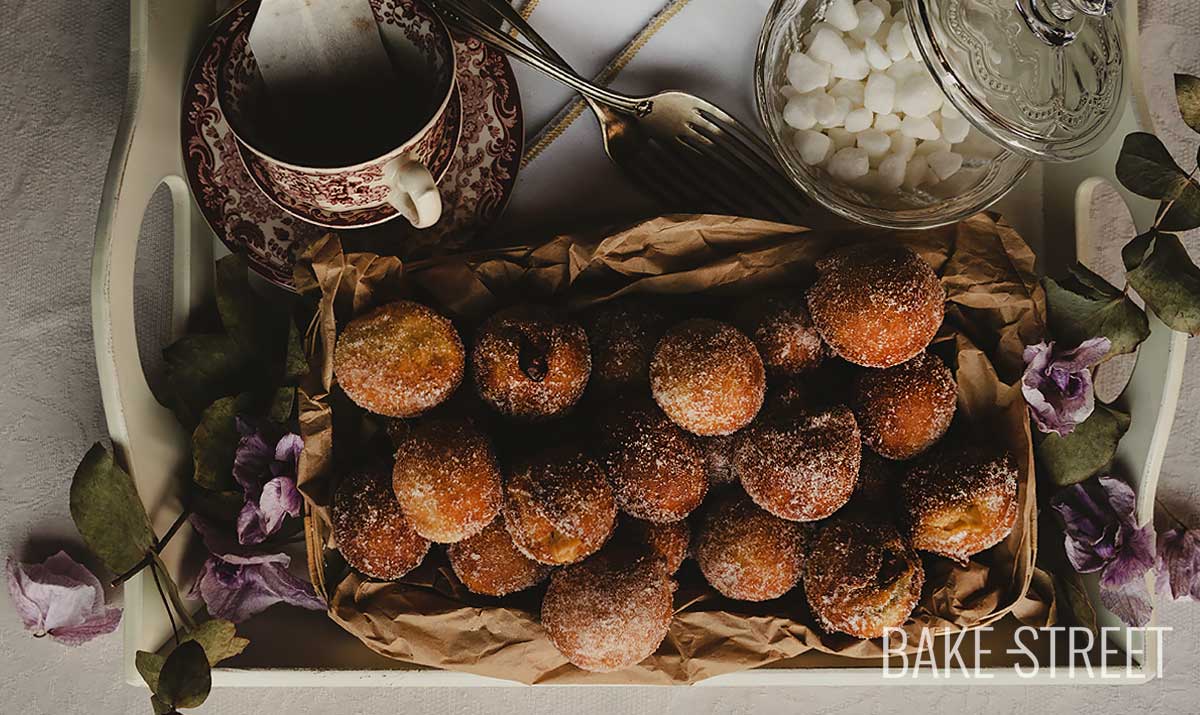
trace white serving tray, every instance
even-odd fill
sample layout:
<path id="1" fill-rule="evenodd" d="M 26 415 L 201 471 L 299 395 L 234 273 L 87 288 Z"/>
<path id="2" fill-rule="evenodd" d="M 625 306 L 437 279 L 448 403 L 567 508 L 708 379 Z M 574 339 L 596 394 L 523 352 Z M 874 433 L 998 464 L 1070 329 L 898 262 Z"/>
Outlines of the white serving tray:
<path id="1" fill-rule="evenodd" d="M 179 512 L 179 472 L 189 458 L 188 439 L 171 413 L 156 402 L 142 372 L 134 326 L 134 266 L 143 214 L 155 190 L 165 183 L 173 197 L 174 251 L 172 312 L 174 333 L 180 334 L 191 310 L 210 297 L 214 254 L 224 253 L 188 193 L 179 138 L 182 86 L 195 55 L 219 9 L 215 0 L 131 0 L 130 80 L 125 111 L 114 146 L 98 218 L 92 277 L 93 327 L 103 402 L 114 449 L 133 477 L 158 533 L 163 533 Z M 508 681 L 404 665 L 375 655 L 321 614 L 277 607 L 241 627 L 253 641 L 247 653 L 213 670 L 214 686 L 451 686 L 516 685 Z M 1155 489 L 1180 390 L 1187 336 L 1171 331 L 1151 316 L 1152 335 L 1143 345 L 1122 401 L 1133 417 L 1133 427 L 1121 442 L 1116 467 L 1138 490 L 1138 519 L 1152 520 Z M 1107 147 L 1081 163 L 1045 166 L 1043 186 L 1029 181 L 1020 191 L 1036 194 L 1028 205 L 1045 207 L 1043 213 L 1014 214 L 1022 196 L 1005 199 L 1017 227 L 1032 227 L 1049 242 L 1074 230 L 1076 255 L 1086 263 L 1096 255 L 1089 218 L 1092 194 L 1111 177 L 1123 135 L 1150 126 L 1138 75 L 1134 69 L 1124 114 Z M 700 686 L 880 684 L 970 682 L 970 674 L 954 669 L 945 677 L 883 679 L 879 662 L 810 653 L 780 665 L 708 679 Z M 988 683 L 1130 683 L 1152 679 L 1161 661 L 1154 639 L 1112 637 L 1120 653 L 1108 659 L 1124 667 L 1126 649 L 1131 647 L 1132 677 L 1108 681 L 1079 672 L 1069 678 L 1063 670 L 1071 661 L 1061 646 L 1052 662 L 1041 638 L 1038 660 L 1061 667 L 1053 678 L 1046 667 L 1035 678 L 1018 678 L 1007 655 L 1016 623 L 1010 616 L 982 642 L 994 652 L 980 661 Z M 136 650 L 158 650 L 171 632 L 151 579 L 142 573 L 125 585 L 124 670 L 128 683 L 142 683 L 133 663 Z M 1129 67 L 1138 68 L 1137 2 L 1119 2 L 1127 29 Z M 185 527 L 163 555 L 169 567 L 179 574 L 192 533 Z M 1150 224 L 1155 206 L 1118 188 L 1139 228 Z M 1114 617 L 1101 609 L 1101 625 L 1119 625 Z"/>

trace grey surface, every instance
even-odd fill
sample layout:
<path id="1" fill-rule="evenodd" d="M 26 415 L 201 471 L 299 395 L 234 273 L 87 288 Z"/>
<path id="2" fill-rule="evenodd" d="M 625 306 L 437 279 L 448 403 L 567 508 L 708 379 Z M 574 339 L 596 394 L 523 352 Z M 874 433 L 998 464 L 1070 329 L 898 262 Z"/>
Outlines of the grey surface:
<path id="1" fill-rule="evenodd" d="M 44 558 L 62 545 L 79 554 L 66 506 L 69 477 L 80 456 L 93 441 L 106 438 L 90 332 L 89 275 L 94 221 L 110 147 L 123 102 L 128 42 L 128 9 L 122 1 L 0 0 L 0 240 L 6 267 L 0 271 L 0 417 L 0 550 L 25 560 Z M 1160 620 L 1176 630 L 1166 637 L 1166 678 L 1143 686 L 867 688 L 674 689 L 276 690 L 223 690 L 214 693 L 201 712 L 408 713 L 642 712 L 735 713 L 813 712 L 930 713 L 1128 712 L 1195 713 L 1200 690 L 1195 681 L 1200 665 L 1200 609 L 1194 604 L 1167 604 Z M 121 683 L 119 638 L 111 635 L 74 650 L 29 636 L 21 628 L 6 596 L 0 596 L 0 713 L 149 712 L 146 691 Z M 1180 411 L 1162 479 L 1162 490 L 1177 512 L 1199 514 L 1197 421 L 1200 414 L 1200 346 L 1194 343 Z M 1146 13 L 1148 21 L 1168 24 L 1156 31 L 1153 55 L 1197 72 L 1200 11 L 1190 0 L 1163 1 Z M 165 255 L 159 251 L 144 261 L 139 302 L 145 351 L 152 356 L 165 333 Z M 1181 158 L 1195 155 L 1195 143 L 1169 109 L 1158 112 L 1168 139 Z M 162 247 L 168 224 L 160 196 L 143 234 L 154 247 Z M 1164 73 L 1159 71 L 1150 90 L 1166 98 Z M 1200 240 L 1188 241 L 1194 255 L 1200 255 Z"/>

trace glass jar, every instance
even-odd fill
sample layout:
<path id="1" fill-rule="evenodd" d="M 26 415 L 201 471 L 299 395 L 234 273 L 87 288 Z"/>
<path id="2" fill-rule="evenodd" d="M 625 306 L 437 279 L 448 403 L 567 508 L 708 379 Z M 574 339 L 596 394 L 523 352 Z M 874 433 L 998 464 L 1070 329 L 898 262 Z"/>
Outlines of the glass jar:
<path id="1" fill-rule="evenodd" d="M 1113 0 L 890 0 L 893 15 L 909 23 L 920 60 L 953 106 L 971 123 L 971 133 L 952 150 L 963 157 L 962 169 L 940 183 L 899 189 L 896 193 L 883 193 L 855 187 L 832 178 L 822 166 L 805 164 L 794 140 L 796 131 L 785 122 L 783 110 L 790 94 L 786 68 L 791 54 L 808 49 L 803 40 L 818 22 L 823 22 L 833 0 L 776 0 L 766 19 L 756 58 L 756 105 L 768 139 L 792 180 L 815 200 L 839 216 L 861 223 L 889 228 L 926 228 L 956 222 L 993 204 L 1018 182 L 1034 160 L 1067 161 L 1081 157 L 1101 146 L 1115 125 L 1124 90 L 1121 30 L 1111 13 Z"/>

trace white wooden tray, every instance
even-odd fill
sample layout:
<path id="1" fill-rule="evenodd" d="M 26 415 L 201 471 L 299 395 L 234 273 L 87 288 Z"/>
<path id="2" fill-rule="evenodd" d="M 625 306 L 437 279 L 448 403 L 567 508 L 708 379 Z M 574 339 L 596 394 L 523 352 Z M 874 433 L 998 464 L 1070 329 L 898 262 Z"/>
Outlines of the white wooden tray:
<path id="1" fill-rule="evenodd" d="M 98 219 L 92 278 L 93 327 L 103 403 L 114 448 L 134 479 L 158 532 L 163 533 L 179 512 L 179 474 L 188 459 L 188 440 L 171 413 L 156 402 L 143 375 L 134 328 L 134 267 L 142 216 L 155 190 L 165 183 L 174 199 L 173 327 L 180 333 L 192 308 L 209 298 L 214 253 L 223 251 L 192 201 L 185 181 L 179 134 L 182 87 L 193 59 L 218 11 L 214 0 L 131 0 L 131 61 L 127 103 L 111 159 Z M 276 608 L 242 626 L 253 642 L 246 653 L 214 670 L 214 686 L 434 686 L 514 685 L 507 681 L 409 666 L 376 656 L 320 613 Z M 1154 494 L 1181 383 L 1187 338 L 1151 318 L 1152 336 L 1143 344 L 1123 401 L 1133 418 L 1133 427 L 1120 444 L 1118 469 L 1137 487 L 1139 521 L 1152 519 Z M 1137 71 L 1131 71 L 1130 100 L 1108 146 L 1084 162 L 1045 168 L 1043 184 L 1022 189 L 1043 194 L 1045 213 L 1011 216 L 1018 226 L 1037 226 L 1048 241 L 1060 241 L 1074 231 L 1076 255 L 1086 262 L 1095 255 L 1088 218 L 1092 195 L 1111 175 L 1123 135 L 1149 124 Z M 778 666 L 703 680 L 701 686 L 788 684 L 861 684 L 930 683 L 929 678 L 883 680 L 879 663 L 811 653 Z M 171 633 L 151 580 L 139 574 L 125 585 L 124 668 L 128 683 L 142 683 L 133 663 L 136 650 L 158 650 Z M 1010 617 L 983 642 L 995 653 L 980 662 L 992 683 L 1100 683 L 1098 678 L 1051 676 L 1047 669 L 1033 679 L 1018 678 L 1007 655 L 1015 622 Z M 1103 683 L 1142 681 L 1153 677 L 1160 658 L 1153 639 L 1126 643 L 1124 638 L 1112 638 L 1118 649 L 1134 648 L 1134 678 Z M 1129 67 L 1138 69 L 1136 2 L 1119 2 L 1127 29 Z M 182 557 L 192 536 L 185 527 L 163 555 L 172 572 L 186 575 Z M 1154 204 L 1120 190 L 1140 228 L 1151 223 Z M 937 683 L 961 681 L 967 675 L 953 670 Z M 1101 625 L 1119 625 L 1110 613 L 1100 612 Z M 1044 649 L 1039 656 L 1044 664 L 1051 662 Z M 1068 663 L 1060 648 L 1059 665 Z"/>

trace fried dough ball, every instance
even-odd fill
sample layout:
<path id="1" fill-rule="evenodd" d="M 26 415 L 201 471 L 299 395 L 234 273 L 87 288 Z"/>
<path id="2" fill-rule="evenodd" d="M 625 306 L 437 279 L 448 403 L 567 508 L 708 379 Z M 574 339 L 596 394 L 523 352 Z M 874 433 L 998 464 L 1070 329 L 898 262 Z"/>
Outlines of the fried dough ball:
<path id="1" fill-rule="evenodd" d="M 542 563 L 557 565 L 577 562 L 600 549 L 613 530 L 617 509 L 612 490 L 600 464 L 574 448 L 566 446 L 544 452 L 515 469 L 506 486 L 503 512 L 506 526 L 517 548 L 528 557 Z"/>
<path id="2" fill-rule="evenodd" d="M 923 452 L 941 439 L 948 429 L 955 412 L 957 397 L 957 386 L 950 371 L 937 356 L 925 351 L 903 364 L 879 370 L 863 370 L 852 387 L 851 405 L 863 435 L 863 441 L 881 456 L 895 460 L 907 460 Z"/>
<path id="3" fill-rule="evenodd" d="M 684 431 L 664 415 L 653 402 L 647 400 L 609 410 L 608 417 L 604 420 L 600 442 L 602 460 L 621 510 L 633 516 L 660 523 L 674 522 L 684 518 L 702 502 L 709 486 L 704 457 L 696 437 Z"/>
<path id="4" fill-rule="evenodd" d="M 897 467 L 894 463 L 879 456 L 868 448 L 861 449 L 859 476 L 852 498 L 862 504 L 889 506 L 893 503 L 897 490 L 898 476 L 896 472 Z"/>
<path id="5" fill-rule="evenodd" d="M 499 512 L 503 496 L 501 475 L 488 437 L 466 419 L 427 419 L 408 426 L 396 449 L 393 482 L 395 496 L 412 527 L 424 537 L 439 543 L 453 543 L 478 533 L 494 519 Z"/>
<path id="6" fill-rule="evenodd" d="M 621 298 L 594 308 L 583 317 L 592 351 L 592 388 L 608 389 L 647 385 L 649 378 L 649 367 L 654 348 L 667 327 L 666 316 L 647 300 L 635 298 Z"/>
<path id="7" fill-rule="evenodd" d="M 335 488 L 331 509 L 333 535 L 339 550 L 349 565 L 370 577 L 388 580 L 398 579 L 419 565 L 429 550 L 430 542 L 415 531 L 405 517 L 393 493 L 389 474 L 385 465 L 347 474 Z"/>
<path id="8" fill-rule="evenodd" d="M 795 521 L 814 521 L 829 516 L 848 501 L 857 483 L 861 449 L 859 429 L 852 413 L 844 405 L 829 409 L 799 413 L 790 420 L 764 422 L 753 426 L 744 432 L 734 454 L 733 469 L 746 491 L 755 503 L 776 516 Z"/>
<path id="9" fill-rule="evenodd" d="M 730 488 L 721 491 L 709 500 L 700 519 L 696 547 L 696 559 L 707 581 L 718 591 L 729 598 L 751 601 L 763 601 L 779 597 L 793 588 L 801 577 L 804 561 L 804 531 L 801 525 L 775 516 L 758 507 L 740 489 Z"/>
<path id="10" fill-rule="evenodd" d="M 733 454 L 737 441 L 737 434 L 700 438 L 700 448 L 704 456 L 706 472 L 708 476 L 710 490 L 719 485 L 735 483 L 737 478 L 732 469 Z"/>
<path id="11" fill-rule="evenodd" d="M 624 554 L 606 550 L 580 563 L 556 570 L 552 576 L 541 608 L 541 621 L 550 641 L 571 663 L 584 670 L 595 672 L 611 672 L 637 664 L 653 653 L 667 634 L 673 613 L 673 596 L 675 585 L 660 559 L 647 556 L 629 561 Z"/>
<path id="12" fill-rule="evenodd" d="M 581 326 L 548 308 L 534 305 L 520 305 L 503 310 L 490 317 L 479 330 L 472 353 L 473 374 L 478 393 L 483 400 L 503 415 L 528 420 L 547 419 L 565 414 L 582 397 L 591 369 L 591 354 L 587 336 Z"/>
<path id="13" fill-rule="evenodd" d="M 790 377 L 805 373 L 819 366 L 827 354 L 827 350 L 811 319 L 803 296 L 766 295 L 753 297 L 744 302 L 736 309 L 735 323 L 752 339 L 759 351 L 768 374 L 773 377 Z"/>
<path id="14" fill-rule="evenodd" d="M 694 318 L 677 324 L 668 331 L 656 346 L 650 369 L 651 388 L 654 399 L 671 420 L 685 429 L 702 437 L 729 434 L 749 424 L 762 406 L 765 388 L 765 374 L 762 361 L 752 341 L 742 333 L 728 324 L 703 318 Z"/>
<path id="15" fill-rule="evenodd" d="M 664 560 L 668 573 L 672 574 L 677 571 L 688 554 L 691 538 L 691 531 L 687 521 L 682 520 L 670 523 L 655 523 L 627 515 L 621 515 L 612 541 L 621 547 L 648 547 L 651 552 Z"/>
<path id="16" fill-rule="evenodd" d="M 837 518 L 825 524 L 818 533 L 808 556 L 804 582 L 805 591 L 810 607 L 825 630 L 845 633 L 858 638 L 880 638 L 888 627 L 901 627 L 918 604 L 924 580 L 924 571 L 919 557 L 893 526 L 886 522 L 870 523 L 857 519 Z"/>
<path id="17" fill-rule="evenodd" d="M 868 367 L 888 367 L 907 361 L 925 349 L 939 329 L 944 316 L 945 292 L 932 268 L 914 252 L 898 244 L 881 242 L 850 245 L 835 250 L 817 262 L 818 279 L 807 291 L 807 303 L 813 321 L 821 336 L 836 354 L 853 363 Z"/>
<path id="18" fill-rule="evenodd" d="M 502 596 L 535 586 L 549 576 L 552 567 L 530 559 L 518 550 L 504 524 L 503 517 L 498 517 L 477 534 L 447 547 L 447 553 L 451 567 L 458 578 L 471 592 L 493 596 Z"/>
<path id="19" fill-rule="evenodd" d="M 394 417 L 410 417 L 418 415 L 446 400 L 458 387 L 463 379 L 465 355 L 461 339 L 450 321 L 426 306 L 410 301 L 395 301 L 351 320 L 338 337 L 333 359 L 334 374 L 345 393 L 360 407 L 376 414 Z"/>
<path id="20" fill-rule="evenodd" d="M 990 456 L 978 450 L 940 449 L 917 461 L 902 478 L 901 487 L 903 509 L 913 547 L 947 557 L 965 565 L 970 557 L 999 543 L 1011 532 L 1017 517 L 1017 467 L 1011 455 Z"/>

